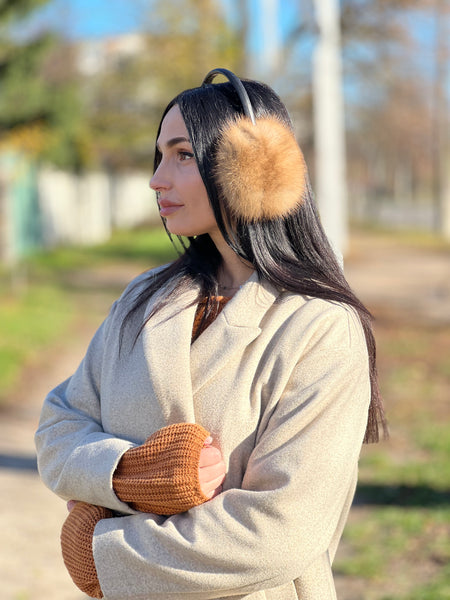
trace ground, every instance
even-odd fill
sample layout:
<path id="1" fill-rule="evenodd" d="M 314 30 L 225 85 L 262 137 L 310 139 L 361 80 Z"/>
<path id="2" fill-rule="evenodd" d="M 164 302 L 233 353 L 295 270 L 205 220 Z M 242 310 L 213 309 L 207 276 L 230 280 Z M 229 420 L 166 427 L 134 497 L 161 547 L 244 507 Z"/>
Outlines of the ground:
<path id="1" fill-rule="evenodd" d="M 23 379 L 17 387 L 8 404 L 0 413 L 0 524 L 3 542 L 0 546 L 0 577 L 3 600 L 80 600 L 86 597 L 75 588 L 66 572 L 60 557 L 58 540 L 60 528 L 66 514 L 65 504 L 43 486 L 37 475 L 33 435 L 37 425 L 40 408 L 47 391 L 71 374 L 83 356 L 88 342 L 115 294 L 135 273 L 124 268 L 100 273 L 92 271 L 83 274 L 83 283 L 92 290 L 79 301 L 90 303 L 90 317 L 74 325 L 70 338 L 49 349 L 33 364 L 28 367 Z M 392 238 L 359 235 L 353 237 L 346 267 L 347 278 L 356 291 L 378 317 L 380 326 L 389 327 L 403 321 L 429 324 L 437 328 L 450 325 L 450 264 L 448 252 L 428 248 L 397 245 Z M 358 582 L 337 576 L 338 600 L 364 600 L 368 597 Z M 102 292 L 95 291 L 101 283 Z"/>

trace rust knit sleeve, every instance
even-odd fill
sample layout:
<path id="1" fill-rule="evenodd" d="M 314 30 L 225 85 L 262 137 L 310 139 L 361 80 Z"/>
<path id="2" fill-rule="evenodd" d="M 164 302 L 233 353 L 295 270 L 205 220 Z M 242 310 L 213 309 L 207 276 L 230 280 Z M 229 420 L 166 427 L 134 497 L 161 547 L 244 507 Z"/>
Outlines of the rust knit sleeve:
<path id="1" fill-rule="evenodd" d="M 82 591 L 93 598 L 102 598 L 103 594 L 101 590 L 95 565 L 92 546 L 94 530 L 99 520 L 112 517 L 113 513 L 109 509 L 82 502 L 77 502 L 64 523 L 61 532 L 61 546 L 64 563 L 75 585 Z"/>
<path id="2" fill-rule="evenodd" d="M 162 428 L 149 437 L 143 445 L 129 450 L 123 455 L 113 476 L 113 488 L 120 500 L 127 503 L 135 510 L 163 515 L 170 515 L 183 512 L 208 500 L 201 490 L 198 473 L 200 453 L 209 434 L 201 425 L 187 423 L 179 423 Z"/>

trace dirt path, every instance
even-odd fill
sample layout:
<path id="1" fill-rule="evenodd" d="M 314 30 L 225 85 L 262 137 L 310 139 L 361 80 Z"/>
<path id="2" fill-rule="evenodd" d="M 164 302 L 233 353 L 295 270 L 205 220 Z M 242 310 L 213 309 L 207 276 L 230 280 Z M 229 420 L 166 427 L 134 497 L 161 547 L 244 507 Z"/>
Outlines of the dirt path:
<path id="1" fill-rule="evenodd" d="M 359 235 L 352 238 L 350 254 L 345 267 L 347 279 L 360 297 L 370 308 L 376 317 L 381 315 L 389 319 L 414 320 L 431 325 L 450 324 L 450 247 L 446 250 L 408 246 L 397 243 L 393 237 L 378 237 L 371 235 Z"/>
<path id="2" fill-rule="evenodd" d="M 1 600 L 85 600 L 86 596 L 76 588 L 67 573 L 60 555 L 59 532 L 67 512 L 65 503 L 48 490 L 42 483 L 37 473 L 34 437 L 43 400 L 50 389 L 71 375 L 85 353 L 88 343 L 107 311 L 119 288 L 126 284 L 125 273 L 115 273 L 101 293 L 82 291 L 79 299 L 89 310 L 89 317 L 81 323 L 75 323 L 69 334 L 70 342 L 65 341 L 43 353 L 36 362 L 26 369 L 26 378 L 19 384 L 7 406 L 0 408 L 0 527 L 2 533 L 2 542 L 0 546 L 0 564 Z"/>
<path id="3" fill-rule="evenodd" d="M 60 557 L 58 540 L 60 528 L 66 514 L 65 504 L 43 486 L 37 475 L 33 437 L 43 399 L 48 390 L 71 374 L 83 355 L 92 334 L 110 304 L 112 297 L 111 292 L 96 297 L 96 316 L 74 332 L 69 345 L 54 348 L 41 357 L 40 363 L 27 370 L 27 380 L 21 383 L 9 408 L 0 411 L 0 526 L 2 533 L 2 542 L 0 546 L 0 580 L 2 585 L 1 600 L 79 600 L 86 597 L 75 588 L 66 572 Z M 359 237 L 353 240 L 351 256 L 346 265 L 347 276 L 354 289 L 376 314 L 381 312 L 394 321 L 400 318 L 415 318 L 432 324 L 450 323 L 450 253 L 407 249 L 386 241 Z M 360 600 L 360 596 L 354 595 L 338 581 L 339 600 Z M 111 274 L 115 289 L 127 280 L 129 271 Z M 102 284 L 107 290 L 109 282 L 104 278 Z M 100 279 L 92 277 L 93 286 Z"/>
<path id="4" fill-rule="evenodd" d="M 34 372 L 28 380 L 29 385 L 22 385 L 17 404 L 1 412 L 0 435 L 0 526 L 2 533 L 2 542 L 0 548 L 0 564 L 1 598 L 8 600 L 78 600 L 85 597 L 73 584 L 65 569 L 60 555 L 58 542 L 59 530 L 66 513 L 65 504 L 42 485 L 37 473 L 33 436 L 36 429 L 42 400 L 51 386 L 65 379 L 73 370 L 76 358 L 84 352 L 84 340 L 79 339 L 70 351 L 60 349 L 47 357 L 51 364 L 47 363 L 38 374 Z"/>

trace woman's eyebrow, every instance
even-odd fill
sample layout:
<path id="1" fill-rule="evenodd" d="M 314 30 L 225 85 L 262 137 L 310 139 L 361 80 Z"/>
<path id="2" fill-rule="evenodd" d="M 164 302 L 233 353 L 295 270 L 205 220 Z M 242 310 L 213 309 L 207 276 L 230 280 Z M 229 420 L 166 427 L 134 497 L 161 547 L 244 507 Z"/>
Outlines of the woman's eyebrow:
<path id="1" fill-rule="evenodd" d="M 181 137 L 175 137 L 168 140 L 165 144 L 166 148 L 169 149 L 176 145 L 180 143 L 189 143 L 190 145 L 190 140 L 183 136 L 179 136 Z M 161 151 L 158 141 L 156 145 L 158 151 Z"/>

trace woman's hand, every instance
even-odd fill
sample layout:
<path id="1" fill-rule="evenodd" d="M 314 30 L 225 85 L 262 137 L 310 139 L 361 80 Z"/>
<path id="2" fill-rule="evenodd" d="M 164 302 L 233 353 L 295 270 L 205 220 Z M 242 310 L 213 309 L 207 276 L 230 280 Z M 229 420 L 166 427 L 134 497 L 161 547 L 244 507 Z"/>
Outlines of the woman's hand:
<path id="1" fill-rule="evenodd" d="M 210 499 L 218 495 L 222 490 L 222 484 L 226 474 L 226 467 L 221 454 L 219 450 L 211 445 L 212 438 L 208 437 L 204 444 L 204 448 L 201 450 L 199 464 L 199 480 L 202 493 Z M 76 503 L 76 500 L 70 500 L 67 504 L 67 508 L 70 513 Z"/>
<path id="2" fill-rule="evenodd" d="M 127 503 L 135 510 L 162 515 L 171 515 L 186 511 L 208 500 L 221 491 L 220 486 L 224 477 L 225 469 L 220 452 L 211 446 L 212 440 L 208 431 L 199 425 L 191 423 L 179 423 L 164 427 L 152 434 L 142 445 L 129 449 L 123 454 L 113 475 L 113 489 L 120 500 Z"/>
<path id="3" fill-rule="evenodd" d="M 210 499 L 218 495 L 222 490 L 222 485 L 226 472 L 226 468 L 221 454 L 219 450 L 212 446 L 212 438 L 208 437 L 205 441 L 203 449 L 201 450 L 199 464 L 199 480 L 202 493 Z"/>

